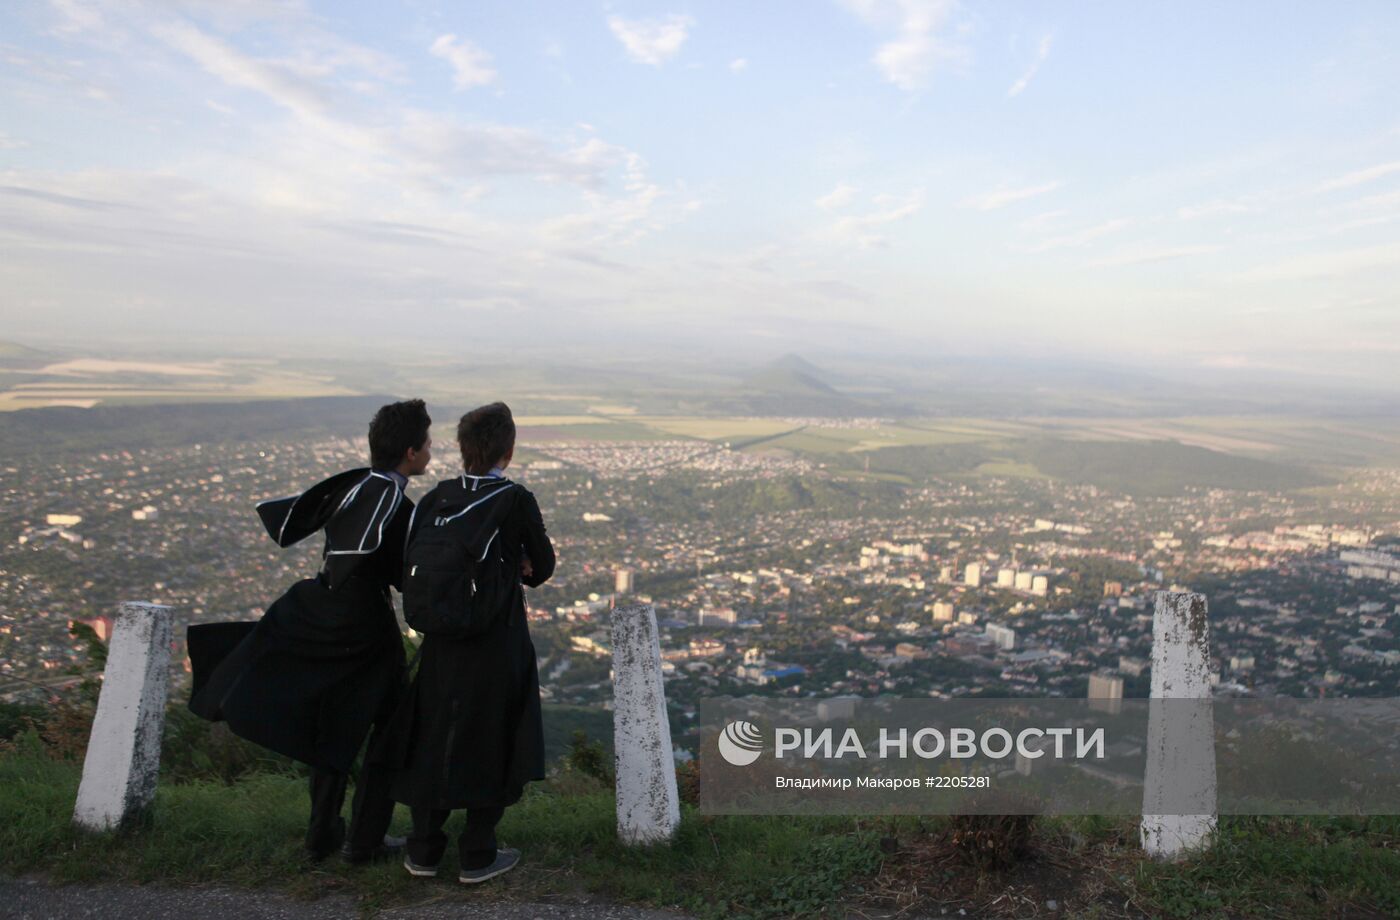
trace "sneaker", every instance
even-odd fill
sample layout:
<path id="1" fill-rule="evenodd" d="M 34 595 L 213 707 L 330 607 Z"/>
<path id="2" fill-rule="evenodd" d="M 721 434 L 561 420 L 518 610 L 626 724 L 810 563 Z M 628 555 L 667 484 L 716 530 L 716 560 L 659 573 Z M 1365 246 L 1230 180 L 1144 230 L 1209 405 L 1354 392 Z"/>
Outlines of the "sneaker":
<path id="1" fill-rule="evenodd" d="M 462 869 L 459 874 L 459 881 L 466 884 L 474 884 L 482 882 L 508 871 L 518 863 L 521 855 L 518 849 L 506 847 L 498 849 L 495 860 L 488 866 L 476 869 Z"/>
<path id="2" fill-rule="evenodd" d="M 424 866 L 416 864 L 409 855 L 405 854 L 403 865 L 410 875 L 417 877 L 425 877 L 430 878 L 437 876 L 438 868 L 436 865 L 430 866 Z"/>
<path id="3" fill-rule="evenodd" d="M 385 835 L 380 844 L 370 850 L 363 850 L 351 847 L 348 842 L 341 848 L 341 856 L 347 863 L 359 865 L 384 860 L 395 859 L 404 852 L 407 838 Z"/>
<path id="4" fill-rule="evenodd" d="M 332 830 L 329 835 L 323 835 L 313 841 L 310 831 L 304 847 L 304 851 L 309 859 L 314 862 L 319 863 L 341 848 L 346 836 L 346 825 L 343 817 L 337 817 Z"/>

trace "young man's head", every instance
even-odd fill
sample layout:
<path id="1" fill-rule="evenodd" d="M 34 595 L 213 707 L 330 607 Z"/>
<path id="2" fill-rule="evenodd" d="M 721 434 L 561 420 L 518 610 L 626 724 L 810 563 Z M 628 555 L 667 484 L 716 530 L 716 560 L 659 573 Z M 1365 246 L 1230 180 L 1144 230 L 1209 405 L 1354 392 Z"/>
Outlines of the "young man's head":
<path id="1" fill-rule="evenodd" d="M 457 437 L 466 471 L 470 474 L 479 476 L 486 475 L 494 465 L 504 470 L 512 458 L 516 431 L 511 411 L 504 402 L 495 402 L 472 410 L 461 417 L 457 430 Z"/>
<path id="2" fill-rule="evenodd" d="M 416 399 L 385 405 L 378 410 L 370 423 L 368 435 L 372 467 L 379 470 L 395 470 L 406 476 L 420 475 L 426 470 L 431 458 L 430 419 L 423 400 Z"/>

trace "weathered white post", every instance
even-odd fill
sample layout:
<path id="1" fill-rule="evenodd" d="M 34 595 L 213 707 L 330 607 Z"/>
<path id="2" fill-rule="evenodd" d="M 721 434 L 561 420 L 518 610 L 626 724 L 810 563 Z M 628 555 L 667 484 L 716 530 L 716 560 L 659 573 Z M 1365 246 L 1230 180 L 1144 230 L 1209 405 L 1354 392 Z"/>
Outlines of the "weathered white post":
<path id="1" fill-rule="evenodd" d="M 1216 829 L 1216 767 L 1209 659 L 1209 637 L 1206 599 L 1202 594 L 1161 592 L 1155 594 L 1151 689 L 1141 835 L 1142 846 L 1149 856 L 1159 859 L 1177 859 L 1209 845 Z"/>
<path id="2" fill-rule="evenodd" d="M 153 801 L 156 789 L 165 706 L 168 692 L 172 621 L 171 607 L 131 601 L 120 605 L 116 616 L 95 718 L 93 723 L 73 818 L 76 825 L 87 830 L 102 831 L 118 828 L 136 819 Z"/>
<path id="3" fill-rule="evenodd" d="M 617 607 L 612 614 L 611 634 L 614 677 L 614 736 L 616 779 L 616 802 L 619 838 L 626 844 L 648 844 L 669 841 L 681 823 L 672 745 L 664 693 L 659 638 L 654 607 L 645 604 Z"/>

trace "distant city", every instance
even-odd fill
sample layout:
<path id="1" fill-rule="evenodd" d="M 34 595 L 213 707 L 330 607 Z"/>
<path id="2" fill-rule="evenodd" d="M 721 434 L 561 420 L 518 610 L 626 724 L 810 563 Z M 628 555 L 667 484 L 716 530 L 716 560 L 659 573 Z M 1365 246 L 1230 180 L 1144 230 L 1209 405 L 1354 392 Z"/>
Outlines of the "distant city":
<path id="1" fill-rule="evenodd" d="M 1035 476 L 930 477 L 918 485 L 894 487 L 873 477 L 825 470 L 811 457 L 789 452 L 755 453 L 694 439 L 632 441 L 567 438 L 523 443 L 527 457 L 509 471 L 539 497 L 560 560 L 555 578 L 527 596 L 545 699 L 604 709 L 611 701 L 608 609 L 619 602 L 656 605 L 669 704 L 681 738 L 701 698 L 711 695 L 955 697 L 959 696 L 1140 697 L 1147 693 L 1153 591 L 1170 588 L 1204 591 L 1211 607 L 1213 679 L 1220 695 L 1395 696 L 1400 690 L 1400 559 L 1379 529 L 1357 520 L 1400 519 L 1400 472 L 1362 468 L 1328 503 L 1300 502 L 1284 492 L 1187 488 L 1177 497 L 1142 497 Z M 363 447 L 355 438 L 325 438 L 303 445 L 282 439 L 65 455 L 42 465 L 5 466 L 0 521 L 7 547 L 0 571 L 0 695 L 21 699 L 73 681 L 85 647 L 68 633 L 73 621 L 88 622 L 105 639 L 115 603 L 138 598 L 172 605 L 183 623 L 256 618 L 285 585 L 316 570 L 321 539 L 280 551 L 263 534 L 252 509 L 256 500 L 295 492 L 330 472 L 363 464 Z M 415 496 L 456 468 L 452 449 L 439 442 L 434 467 L 409 493 Z M 810 427 L 860 428 L 867 419 L 797 419 Z"/>

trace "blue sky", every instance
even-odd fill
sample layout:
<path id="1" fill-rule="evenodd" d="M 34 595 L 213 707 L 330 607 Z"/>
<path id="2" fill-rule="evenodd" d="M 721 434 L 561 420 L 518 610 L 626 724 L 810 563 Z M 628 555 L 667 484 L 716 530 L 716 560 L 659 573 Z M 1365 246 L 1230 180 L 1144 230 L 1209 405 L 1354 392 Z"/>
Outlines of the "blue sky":
<path id="1" fill-rule="evenodd" d="M 501 320 L 556 342 L 645 339 L 825 348 L 890 342 L 911 350 L 1083 355 L 1164 364 L 1321 372 L 1400 383 L 1400 8 L 1392 3 L 956 4 L 939 0 L 811 0 L 802 3 L 308 4 L 229 0 L 55 0 L 5 4 L 0 18 L 0 336 L 15 338 L 99 337 L 121 341 L 296 335 L 332 319 L 398 318 L 403 341 Z"/>

